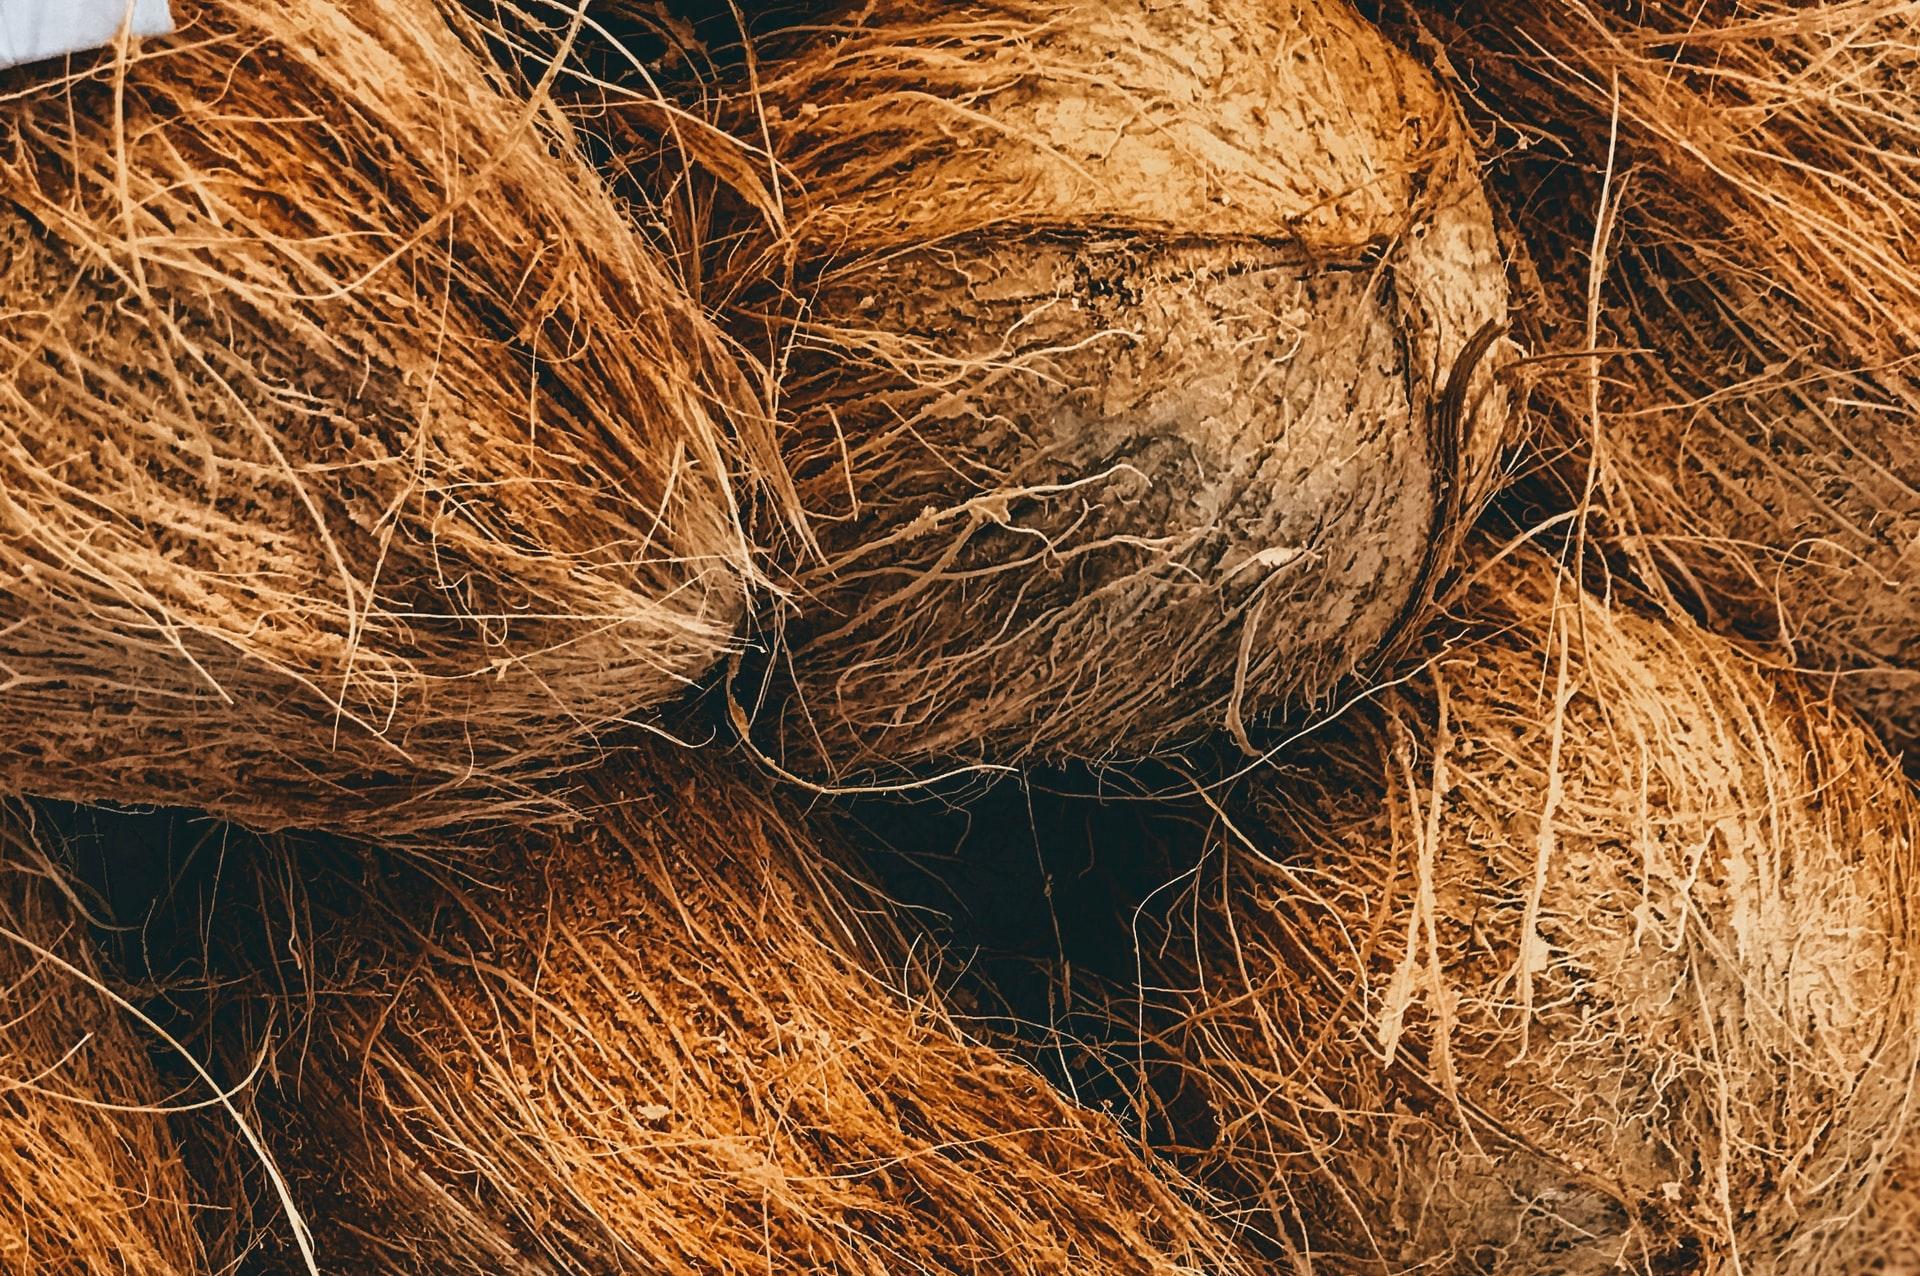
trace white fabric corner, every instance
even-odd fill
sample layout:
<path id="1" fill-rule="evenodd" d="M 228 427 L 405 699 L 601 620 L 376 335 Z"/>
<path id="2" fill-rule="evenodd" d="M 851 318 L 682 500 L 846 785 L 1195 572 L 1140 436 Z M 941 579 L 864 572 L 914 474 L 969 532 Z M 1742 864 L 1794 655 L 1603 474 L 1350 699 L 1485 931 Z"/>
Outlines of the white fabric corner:
<path id="1" fill-rule="evenodd" d="M 0 68 L 103 47 L 115 43 L 123 23 L 131 16 L 131 33 L 136 36 L 162 35 L 174 30 L 168 0 L 0 0 Z"/>

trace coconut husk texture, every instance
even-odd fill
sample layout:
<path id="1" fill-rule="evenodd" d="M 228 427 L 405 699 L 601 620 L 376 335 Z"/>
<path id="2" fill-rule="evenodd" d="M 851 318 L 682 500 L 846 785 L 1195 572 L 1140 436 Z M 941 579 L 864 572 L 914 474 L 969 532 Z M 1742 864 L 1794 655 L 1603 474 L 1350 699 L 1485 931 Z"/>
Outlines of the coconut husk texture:
<path id="1" fill-rule="evenodd" d="M 810 835 L 787 807 L 720 769 L 699 767 L 593 784 L 603 805 L 582 835 L 504 840 L 450 869 L 317 850 L 265 873 L 259 927 L 284 958 L 223 1021 L 222 1039 L 248 1070 L 265 1058 L 257 1117 L 327 1270 L 411 1272 L 1239 1272 L 1249 1267 L 1171 1173 L 1162 1178 L 1104 1117 L 1074 1108 L 1023 1066 L 961 1036 L 891 911 L 834 847 Z M 297 1245 L 270 1202 L 264 1211 L 290 1267 Z M 235 913 L 212 929 L 233 936 L 255 927 Z M 266 848 L 242 862 L 272 864 Z"/>
<path id="2" fill-rule="evenodd" d="M 1537 267 L 1530 343 L 1543 352 L 1597 349 L 1595 357 L 1547 364 L 1535 398 L 1574 491 L 1591 491 L 1599 514 L 1590 525 L 1651 581 L 1726 630 L 1769 643 L 1777 663 L 1830 675 L 1839 694 L 1909 756 L 1920 739 L 1920 432 L 1920 276 L 1911 210 L 1920 199 L 1920 178 L 1910 162 L 1920 135 L 1912 81 L 1920 59 L 1920 8 L 1910 3 L 1558 3 L 1467 6 L 1430 24 L 1465 84 L 1491 151 L 1506 156 L 1491 183 Z"/>
<path id="3" fill-rule="evenodd" d="M 722 422 L 753 405 L 719 340 L 579 152 L 577 135 L 541 91 L 488 61 L 488 32 L 454 2 L 179 0 L 177 34 L 99 56 L 6 72 L 0 106 L 0 677 L 0 788 L 46 795 L 187 804 L 270 828 L 297 822 L 396 837 L 465 821 L 554 816 L 553 778 L 592 752 L 595 735 L 680 692 L 732 644 L 750 568 L 730 484 L 737 447 Z"/>
<path id="4" fill-rule="evenodd" d="M 1157 1060 L 1183 1060 L 1217 1119 L 1182 1159 L 1212 1191 L 1241 1203 L 1246 1228 L 1302 1270 L 1335 1272 L 1862 1273 L 1884 1234 L 1863 1222 L 1888 1164 L 1911 1142 L 1920 990 L 1913 879 L 1920 809 L 1897 765 L 1852 718 L 1721 638 L 1587 593 L 1548 564 L 1514 559 L 1484 570 L 1454 641 L 1416 677 L 1220 810 L 1209 851 L 1140 940 L 1142 997 L 1120 1017 L 1149 1027 Z"/>
<path id="5" fill-rule="evenodd" d="M 1860 1268 L 1867 1276 L 1915 1276 L 1920 1273 L 1920 1173 L 1916 1173 L 1915 1145 L 1910 1138 L 1905 1154 L 1888 1176 L 1861 1231 L 1865 1239 L 1861 1247 L 1866 1257 Z"/>
<path id="6" fill-rule="evenodd" d="M 193 1221 L 201 1205 L 167 1126 L 171 1097 L 161 1083 L 126 1006 L 108 990 L 81 899 L 72 892 L 58 846 L 21 805 L 0 804 L 0 1059 L 0 1270 L 21 1276 L 70 1276 L 74 1273 L 126 1273 L 130 1276 L 187 1276 L 212 1270 Z"/>
<path id="7" fill-rule="evenodd" d="M 708 293 L 768 359 L 781 384 L 784 449 L 818 551 L 791 556 L 798 606 L 760 687 L 743 696 L 758 738 L 783 765 L 848 780 L 938 760 L 1000 763 L 1141 758 L 1314 703 L 1407 632 L 1464 521 L 1492 485 L 1505 420 L 1486 358 L 1508 304 L 1498 246 L 1468 137 L 1446 92 L 1339 0 L 936 4 L 891 0 L 764 42 L 731 127 L 767 150 L 785 193 L 777 228 L 717 235 Z"/>

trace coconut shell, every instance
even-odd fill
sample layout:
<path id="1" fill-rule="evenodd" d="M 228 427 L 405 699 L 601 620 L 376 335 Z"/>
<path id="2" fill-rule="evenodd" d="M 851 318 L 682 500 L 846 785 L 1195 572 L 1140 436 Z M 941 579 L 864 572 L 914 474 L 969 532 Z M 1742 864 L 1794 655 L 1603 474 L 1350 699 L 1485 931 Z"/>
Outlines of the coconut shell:
<path id="1" fill-rule="evenodd" d="M 1176 1273 L 1248 1270 L 1212 1223 L 1100 1116 L 1073 1108 L 1021 1065 L 961 1036 L 885 901 L 783 805 L 716 767 L 678 765 L 654 779 L 596 780 L 593 828 L 575 837 L 503 839 L 454 873 L 318 849 L 267 876 L 302 884 L 296 910 L 259 928 L 284 956 L 287 935 L 303 937 L 284 995 L 260 991 L 240 1017 L 268 1035 L 220 1029 L 240 1068 L 252 1065 L 256 1042 L 280 1042 L 258 1103 L 265 1128 L 319 1253 L 341 1269 L 417 1272 L 757 1272 L 1110 1271 Z M 230 912 L 219 933 L 245 931 Z"/>
<path id="2" fill-rule="evenodd" d="M 164 1090 L 126 1011 L 105 993 L 84 914 L 67 891 L 64 871 L 25 810 L 11 803 L 0 807 L 0 1045 L 0 1254 L 0 1270 L 24 1276 L 70 1276 L 74 1273 L 138 1273 L 142 1276 L 187 1276 L 212 1269 L 193 1225 L 199 1203 L 167 1124 L 168 1104 L 176 1099 Z"/>
<path id="3" fill-rule="evenodd" d="M 741 284 L 737 325 L 770 338 L 787 408 L 786 454 L 820 554 L 792 565 L 804 601 L 785 631 L 759 733 L 783 764 L 846 777 L 925 762 L 1136 759 L 1312 704 L 1408 633 L 1465 517 L 1489 491 L 1506 418 L 1480 364 L 1506 310 L 1501 260 L 1465 130 L 1439 86 L 1338 0 L 1271 5 L 1214 0 L 1176 4 L 870 5 L 760 61 L 751 99 L 795 191 L 778 242 L 794 280 L 775 297 Z"/>
<path id="4" fill-rule="evenodd" d="M 1543 352 L 1600 348 L 1597 357 L 1554 363 L 1535 396 L 1569 485 L 1583 490 L 1592 470 L 1598 506 L 1593 531 L 1715 627 L 1767 643 L 1778 664 L 1830 676 L 1835 692 L 1910 757 L 1920 739 L 1920 383 L 1920 275 L 1912 217 L 1920 182 L 1909 160 L 1920 132 L 1911 5 L 1875 2 L 1831 4 L 1494 4 L 1434 26 L 1496 137 L 1519 137 L 1490 185 L 1537 263 L 1541 287 L 1531 340 Z"/>
<path id="5" fill-rule="evenodd" d="M 97 59 L 7 72 L 0 115 L 0 569 L 0 787 L 46 795 L 185 803 L 262 826 L 321 824 L 395 837 L 472 819 L 555 817 L 552 780 L 591 752 L 595 733 L 680 693 L 731 646 L 750 572 L 729 479 L 737 458 L 719 414 L 751 398 L 722 367 L 719 341 L 588 165 L 565 119 L 487 60 L 484 29 L 457 4 L 181 0 L 177 34 Z"/>
<path id="6" fill-rule="evenodd" d="M 1895 764 L 1858 724 L 1797 682 L 1769 677 L 1745 651 L 1685 623 L 1656 621 L 1590 595 L 1541 562 L 1503 563 L 1483 574 L 1461 639 L 1369 720 L 1359 715 L 1291 770 L 1257 782 L 1143 953 L 1149 1010 L 1132 1013 L 1208 1092 L 1219 1135 L 1189 1141 L 1189 1170 L 1244 1206 L 1250 1228 L 1328 1271 L 1859 1273 L 1855 1226 L 1906 1139 L 1920 1031 L 1920 934 L 1914 888 L 1920 804 Z"/>

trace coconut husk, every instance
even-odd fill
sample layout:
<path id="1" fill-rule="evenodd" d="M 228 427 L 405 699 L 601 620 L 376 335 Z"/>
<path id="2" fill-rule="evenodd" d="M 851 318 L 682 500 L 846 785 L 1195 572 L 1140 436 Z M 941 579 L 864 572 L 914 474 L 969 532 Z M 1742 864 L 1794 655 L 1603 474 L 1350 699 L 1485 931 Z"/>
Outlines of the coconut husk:
<path id="1" fill-rule="evenodd" d="M 1629 556 L 1644 578 L 1725 629 L 1769 642 L 1779 663 L 1831 675 L 1838 693 L 1901 749 L 1920 741 L 1920 382 L 1920 273 L 1910 209 L 1920 197 L 1920 178 L 1910 162 L 1920 131 L 1911 83 L 1920 59 L 1920 9 L 1910 3 L 1615 4 L 1482 5 L 1431 25 L 1507 159 L 1492 186 L 1537 262 L 1541 301 L 1531 340 L 1542 352 L 1598 348 L 1599 356 L 1552 364 L 1536 396 L 1572 487 L 1598 497 L 1594 531 Z"/>
<path id="2" fill-rule="evenodd" d="M 1913 886 L 1920 808 L 1896 765 L 1856 722 L 1798 683 L 1768 676 L 1748 653 L 1687 623 L 1654 620 L 1589 593 L 1538 560 L 1487 568 L 1457 642 L 1406 685 L 1222 811 L 1208 855 L 1140 940 L 1145 1006 L 1121 1007 L 1121 1023 L 1147 1025 L 1159 1059 L 1184 1060 L 1216 1117 L 1201 1137 L 1187 1137 L 1186 1168 L 1240 1207 L 1244 1226 L 1313 1271 L 1860 1273 L 1858 1229 L 1888 1164 L 1908 1141 L 1920 1035 L 1920 943 Z"/>
<path id="3" fill-rule="evenodd" d="M 679 693 L 731 646 L 750 570 L 730 480 L 739 449 L 722 424 L 751 421 L 752 397 L 711 329 L 581 155 L 572 128 L 543 92 L 489 61 L 488 30 L 456 3 L 180 0 L 178 34 L 90 59 L 18 69 L 0 81 L 0 514 L 1 787 L 50 796 L 184 803 L 263 826 L 325 824 L 390 837 L 476 819 L 553 817 L 552 779 L 591 753 L 595 734 Z"/>
<path id="4" fill-rule="evenodd" d="M 261 879 L 297 883 L 293 892 L 267 888 L 259 932 L 282 958 L 283 992 L 268 975 L 218 1033 L 249 1066 L 259 1043 L 273 1041 L 258 1117 L 310 1230 L 312 1251 L 340 1270 L 463 1272 L 1066 1271 L 1241 1272 L 1246 1263 L 1191 1201 L 1100 1116 L 1073 1108 L 1023 1065 L 962 1037 L 888 904 L 781 803 L 717 768 L 699 764 L 655 779 L 596 780 L 596 817 L 577 837 L 503 839 L 456 872 L 312 848 Z M 245 931 L 231 909 L 214 934 Z M 294 1241 L 274 1222 L 291 1263 Z"/>
<path id="5" fill-rule="evenodd" d="M 23 808 L 0 805 L 0 1185 L 0 1271 L 26 1276 L 70 1276 L 75 1273 L 136 1273 L 142 1276 L 184 1276 L 213 1270 L 194 1229 L 198 1200 L 168 1127 L 170 1101 L 125 1008 L 107 990 L 80 902 L 72 893 L 55 848 Z"/>
<path id="6" fill-rule="evenodd" d="M 1916 1276 L 1920 1271 L 1920 1176 L 1916 1175 L 1915 1159 L 1910 1146 L 1907 1153 L 1893 1169 L 1859 1229 L 1858 1249 L 1862 1257 L 1855 1268 L 1868 1276 Z"/>
<path id="7" fill-rule="evenodd" d="M 784 197 L 770 231 L 715 234 L 708 294 L 766 354 L 783 387 L 784 451 L 819 551 L 790 558 L 801 605 L 749 706 L 758 737 L 781 764 L 846 779 L 926 762 L 1136 759 L 1314 703 L 1409 631 L 1465 520 L 1491 486 L 1506 418 L 1482 364 L 1507 308 L 1501 262 L 1470 144 L 1448 95 L 1339 0 L 950 4 L 893 0 L 765 41 L 731 127 L 762 144 Z"/>

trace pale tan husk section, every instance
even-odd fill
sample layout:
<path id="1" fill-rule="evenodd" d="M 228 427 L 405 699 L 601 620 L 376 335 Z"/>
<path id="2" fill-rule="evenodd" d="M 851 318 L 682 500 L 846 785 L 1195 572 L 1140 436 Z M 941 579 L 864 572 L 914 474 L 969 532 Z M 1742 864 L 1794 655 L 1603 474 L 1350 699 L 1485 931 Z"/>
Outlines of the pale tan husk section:
<path id="1" fill-rule="evenodd" d="M 70 893 L 54 844 L 37 831 L 26 808 L 10 802 L 0 805 L 0 1186 L 0 1270 L 20 1276 L 71 1276 L 75 1273 L 128 1273 L 134 1276 L 192 1276 L 210 1269 L 194 1225 L 201 1204 L 169 1132 L 166 1111 L 179 1097 L 165 1093 L 127 1010 L 107 995 L 84 913 Z"/>
<path id="2" fill-rule="evenodd" d="M 1266 782 L 1227 821 L 1169 935 L 1143 944 L 1149 994 L 1169 1057 L 1185 1060 L 1221 1118 L 1218 1140 L 1189 1150 L 1189 1167 L 1214 1189 L 1244 1200 L 1253 1227 L 1326 1272 L 1453 1271 L 1859 1273 L 1864 1211 L 1909 1132 L 1920 1031 L 1920 949 L 1914 885 L 1920 806 L 1892 760 L 1854 721 L 1718 637 L 1600 601 L 1539 560 L 1485 571 L 1463 640 L 1386 704 L 1386 711 Z"/>
<path id="3" fill-rule="evenodd" d="M 1407 633 L 1464 520 L 1491 488 L 1506 416 L 1480 359 L 1507 304 L 1498 248 L 1467 135 L 1440 87 L 1337 0 L 1207 4 L 880 4 L 765 55 L 734 131 L 761 136 L 791 187 L 781 230 L 757 257 L 725 239 L 728 262 L 780 263 L 793 277 L 784 291 L 736 289 L 735 323 L 762 339 L 783 381 L 786 453 L 821 554 L 791 560 L 802 601 L 774 661 L 758 734 L 783 764 L 845 778 L 938 761 L 1109 760 L 1172 750 L 1212 730 L 1240 731 L 1319 699 Z M 1445 406 L 1457 364 L 1461 412 Z"/>
<path id="4" fill-rule="evenodd" d="M 1916 1173 L 1920 1158 L 1916 1158 L 1914 1141 L 1910 1138 L 1905 1153 L 1891 1172 L 1859 1228 L 1861 1240 L 1856 1249 L 1863 1256 L 1859 1269 L 1867 1276 L 1915 1276 L 1920 1273 L 1920 1174 Z"/>
<path id="5" fill-rule="evenodd" d="M 730 485 L 735 452 L 720 415 L 750 400 L 712 332 L 584 160 L 561 113 L 492 68 L 475 18 L 453 3 L 181 0 L 179 33 L 126 52 L 8 72 L 0 118 L 0 713 L 14 726 L 0 742 L 0 786 L 73 798 L 185 802 L 259 825 L 325 824 L 394 837 L 471 819 L 550 818 L 563 811 L 550 782 L 592 751 L 594 734 L 680 692 L 731 646 L 751 571 Z"/>

